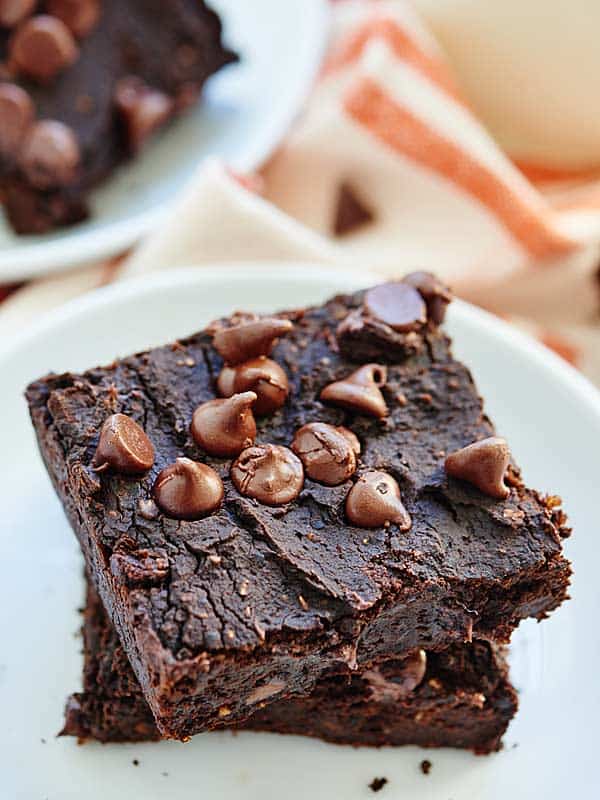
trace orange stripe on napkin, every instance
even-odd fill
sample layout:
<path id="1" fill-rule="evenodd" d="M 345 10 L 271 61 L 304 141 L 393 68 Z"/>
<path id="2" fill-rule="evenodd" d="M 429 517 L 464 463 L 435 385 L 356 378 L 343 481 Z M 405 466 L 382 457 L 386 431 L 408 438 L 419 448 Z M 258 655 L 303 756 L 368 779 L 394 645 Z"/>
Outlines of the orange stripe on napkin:
<path id="1" fill-rule="evenodd" d="M 457 101 L 463 102 L 456 85 L 446 66 L 441 59 L 432 57 L 423 50 L 397 22 L 391 19 L 377 16 L 368 20 L 356 29 L 342 44 L 325 65 L 325 74 L 338 70 L 358 61 L 366 47 L 372 39 L 383 39 L 390 47 L 397 57 L 411 66 Z"/>
<path id="2" fill-rule="evenodd" d="M 346 96 L 344 105 L 348 114 L 377 138 L 396 151 L 442 176 L 486 206 L 533 257 L 539 259 L 554 257 L 574 251 L 579 247 L 577 243 L 555 231 L 542 217 L 524 203 L 519 194 L 476 158 L 432 129 L 406 109 L 393 100 L 371 79 L 363 78 Z"/>
<path id="3" fill-rule="evenodd" d="M 592 168 L 565 168 L 546 166 L 539 164 L 516 160 L 513 163 L 525 177 L 533 183 L 546 183 L 579 182 L 587 182 L 600 179 L 600 169 L 596 166 Z"/>

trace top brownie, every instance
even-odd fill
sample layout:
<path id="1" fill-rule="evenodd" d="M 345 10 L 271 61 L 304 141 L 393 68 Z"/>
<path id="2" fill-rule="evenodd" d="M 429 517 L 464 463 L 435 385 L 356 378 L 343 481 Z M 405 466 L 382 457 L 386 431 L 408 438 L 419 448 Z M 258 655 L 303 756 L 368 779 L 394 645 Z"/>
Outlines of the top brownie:
<path id="1" fill-rule="evenodd" d="M 195 100 L 207 78 L 236 57 L 222 46 L 220 18 L 200 0 L 14 0 L 0 3 L 0 190 L 9 220 L 18 233 L 40 233 L 58 226 L 76 222 L 87 215 L 87 192 L 126 159 L 136 154 L 152 133 Z"/>
<path id="2" fill-rule="evenodd" d="M 544 497 L 524 485 L 503 441 L 496 437 L 468 370 L 452 357 L 449 340 L 439 328 L 449 295 L 434 278 L 421 273 L 364 293 L 334 298 L 321 307 L 259 319 L 239 314 L 185 340 L 79 374 L 51 375 L 30 385 L 26 393 L 44 461 L 82 547 L 87 564 L 164 736 L 183 738 L 223 722 L 243 721 L 262 703 L 311 691 L 322 671 L 351 670 L 422 647 L 431 651 L 474 637 L 505 641 L 523 617 L 543 617 L 565 599 L 571 569 L 561 553 L 561 539 L 569 533 L 558 497 Z"/>

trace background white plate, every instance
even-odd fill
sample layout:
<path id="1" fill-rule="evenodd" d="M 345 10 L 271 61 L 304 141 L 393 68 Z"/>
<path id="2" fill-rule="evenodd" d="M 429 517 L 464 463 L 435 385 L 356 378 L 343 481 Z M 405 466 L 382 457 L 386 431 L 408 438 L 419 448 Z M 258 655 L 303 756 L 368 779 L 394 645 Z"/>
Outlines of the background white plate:
<path id="1" fill-rule="evenodd" d="M 225 267 L 175 272 L 98 291 L 54 313 L 17 346 L 0 354 L 2 443 L 0 562 L 3 571 L 0 583 L 0 709 L 0 796 L 22 800 L 104 800 L 217 798 L 347 800 L 372 796 L 367 784 L 377 775 L 390 781 L 377 797 L 439 800 L 598 797 L 599 775 L 597 753 L 600 700 L 598 615 L 600 600 L 597 484 L 600 446 L 600 398 L 587 382 L 550 353 L 488 314 L 458 302 L 451 306 L 448 323 L 458 353 L 472 368 L 500 431 L 507 435 L 531 485 L 562 493 L 577 534 L 566 545 L 576 567 L 572 601 L 542 625 L 524 624 L 514 639 L 514 679 L 521 691 L 521 710 L 509 730 L 504 751 L 489 757 L 476 757 L 464 752 L 407 749 L 357 750 L 301 738 L 260 734 L 212 734 L 195 737 L 189 744 L 169 743 L 128 746 L 77 745 L 72 739 L 57 739 L 66 694 L 80 686 L 79 619 L 76 610 L 82 599 L 81 557 L 38 456 L 21 391 L 27 382 L 49 370 L 79 369 L 192 332 L 214 317 L 238 308 L 266 310 L 317 302 L 337 290 L 352 289 L 371 280 L 307 265 L 266 269 Z M 434 762 L 429 777 L 418 768 L 423 757 Z"/>
<path id="2" fill-rule="evenodd" d="M 138 159 L 122 168 L 92 193 L 92 214 L 90 220 L 43 236 L 15 236 L 0 214 L 0 280 L 16 280 L 95 260 L 121 252 L 154 226 L 164 207 L 183 185 L 199 162 L 208 155 L 220 156 L 237 171 L 254 170 L 272 153 L 300 109 L 319 68 L 328 31 L 328 0 L 208 0 L 220 14 L 224 25 L 224 41 L 240 55 L 241 61 L 222 70 L 207 83 L 202 102 L 151 143 Z"/>

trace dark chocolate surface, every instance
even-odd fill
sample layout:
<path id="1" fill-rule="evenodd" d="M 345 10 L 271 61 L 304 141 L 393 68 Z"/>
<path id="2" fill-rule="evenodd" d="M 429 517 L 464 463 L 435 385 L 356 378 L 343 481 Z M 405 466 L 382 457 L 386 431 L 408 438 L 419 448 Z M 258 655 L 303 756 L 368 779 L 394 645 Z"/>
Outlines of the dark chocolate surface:
<path id="1" fill-rule="evenodd" d="M 500 502 L 445 474 L 444 455 L 493 432 L 468 370 L 452 358 L 448 339 L 435 327 L 401 336 L 382 326 L 352 327 L 349 339 L 335 336 L 337 324 L 360 305 L 362 295 L 335 299 L 323 307 L 290 314 L 295 329 L 278 343 L 272 355 L 290 376 L 291 396 L 278 412 L 259 421 L 257 442 L 289 445 L 297 428 L 314 420 L 347 427 L 359 437 L 362 451 L 356 476 L 333 489 L 306 479 L 300 498 L 284 507 L 269 507 L 240 495 L 229 480 L 230 461 L 208 457 L 197 448 L 188 430 L 195 406 L 213 397 L 222 362 L 206 333 L 80 375 L 51 376 L 29 386 L 28 399 L 45 462 L 83 549 L 88 566 L 164 736 L 184 737 L 219 724 L 225 712 L 230 723 L 247 719 L 256 709 L 250 699 L 256 686 L 277 679 L 286 696 L 308 694 L 322 673 L 393 658 L 419 647 L 432 651 L 475 637 L 506 640 L 521 618 L 543 617 L 565 598 L 571 568 L 561 554 L 561 537 L 568 533 L 561 510 L 522 484 L 514 467 L 509 498 Z M 226 484 L 223 509 L 197 522 L 182 522 L 147 510 L 157 472 L 182 455 L 213 465 Z M 127 413 L 142 425 L 156 449 L 154 468 L 140 480 L 90 470 L 103 419 L 115 412 Z M 395 525 L 372 530 L 348 526 L 344 512 L 345 495 L 366 466 L 384 470 L 397 480 L 413 526 L 404 533 Z M 370 360 L 388 361 L 388 381 L 383 391 L 390 413 L 383 421 L 323 404 L 318 398 L 323 386 L 352 372 L 367 351 Z"/>
<path id="2" fill-rule="evenodd" d="M 4 196 L 6 212 L 16 231 L 23 233 L 39 233 L 60 225 L 74 223 L 87 215 L 86 193 L 131 154 L 124 127 L 116 111 L 114 100 L 115 87 L 120 77 L 139 76 L 148 86 L 163 92 L 178 103 L 180 92 L 198 93 L 209 76 L 236 57 L 221 45 L 221 25 L 217 15 L 199 0 L 102 0 L 100 20 L 90 33 L 77 42 L 80 52 L 76 62 L 50 81 L 41 85 L 20 76 L 4 78 L 25 87 L 33 99 L 39 119 L 55 119 L 69 125 L 76 134 L 82 154 L 81 174 L 76 182 L 61 189 L 37 190 L 28 183 L 20 171 L 0 162 L 0 188 Z M 5 60 L 11 31 L 0 29 L 0 61 Z"/>
<path id="3" fill-rule="evenodd" d="M 383 662 L 373 670 L 351 676 L 324 676 L 309 697 L 277 701 L 257 712 L 242 726 L 246 729 L 314 736 L 336 743 L 373 746 L 412 744 L 469 748 L 483 754 L 498 749 L 501 737 L 517 706 L 516 695 L 507 678 L 506 664 L 501 651 L 486 643 L 452 645 L 448 650 L 428 655 L 425 675 L 416 688 L 406 693 L 403 683 L 406 667 L 401 660 Z M 64 735 L 107 742 L 130 742 L 160 739 L 160 735 L 128 660 L 95 592 L 89 589 L 84 619 L 84 691 L 73 695 L 67 701 Z M 272 687 L 260 687 L 263 696 L 267 696 Z"/>

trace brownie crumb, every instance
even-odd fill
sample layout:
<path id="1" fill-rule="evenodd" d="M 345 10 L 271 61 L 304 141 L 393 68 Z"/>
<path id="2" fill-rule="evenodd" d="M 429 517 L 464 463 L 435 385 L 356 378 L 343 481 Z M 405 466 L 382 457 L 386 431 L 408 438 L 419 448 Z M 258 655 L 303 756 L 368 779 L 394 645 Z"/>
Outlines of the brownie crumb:
<path id="1" fill-rule="evenodd" d="M 384 777 L 377 777 L 369 784 L 369 788 L 374 792 L 378 792 L 388 783 L 388 779 Z"/>
<path id="2" fill-rule="evenodd" d="M 422 772 L 425 776 L 429 774 L 432 767 L 432 763 L 428 760 L 423 760 L 420 764 L 420 768 Z"/>

